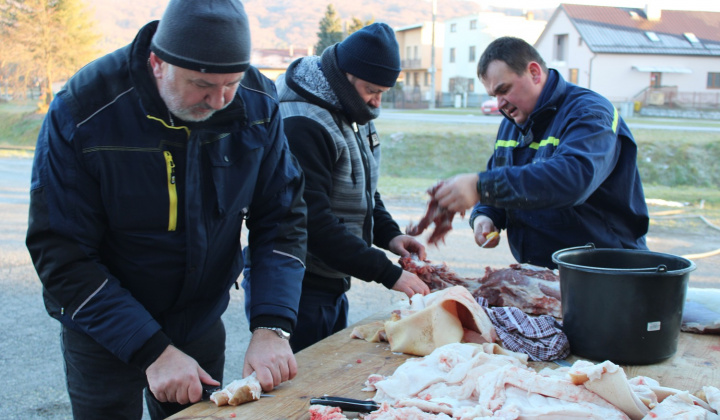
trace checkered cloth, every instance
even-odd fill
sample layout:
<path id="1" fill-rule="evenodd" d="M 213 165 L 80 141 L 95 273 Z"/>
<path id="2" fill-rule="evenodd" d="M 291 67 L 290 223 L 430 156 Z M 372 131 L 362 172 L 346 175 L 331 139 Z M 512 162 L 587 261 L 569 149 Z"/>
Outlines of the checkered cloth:
<path id="1" fill-rule="evenodd" d="M 506 349 L 527 354 L 532 361 L 551 361 L 559 359 L 565 359 L 570 353 L 570 349 L 568 339 L 562 331 L 558 322 L 551 315 L 543 315 L 535 317 L 531 317 L 515 307 L 489 307 L 486 299 L 478 296 L 477 301 L 483 308 L 492 322 L 501 341 Z"/>

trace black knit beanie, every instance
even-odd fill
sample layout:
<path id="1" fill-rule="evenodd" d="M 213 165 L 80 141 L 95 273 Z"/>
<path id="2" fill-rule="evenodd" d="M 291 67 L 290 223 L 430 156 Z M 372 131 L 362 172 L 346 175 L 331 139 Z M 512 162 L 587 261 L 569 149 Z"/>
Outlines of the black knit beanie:
<path id="1" fill-rule="evenodd" d="M 393 87 L 401 70 L 399 48 L 394 32 L 386 23 L 374 23 L 355 32 L 337 45 L 337 61 L 340 69 L 370 83 L 385 87 Z"/>
<path id="2" fill-rule="evenodd" d="M 251 51 L 251 43 L 248 19 L 241 2 L 237 0 L 171 0 L 161 19 L 156 32 L 152 40 L 150 48 L 160 59 L 176 66 L 205 73 L 236 73 L 245 71 L 249 66 Z"/>

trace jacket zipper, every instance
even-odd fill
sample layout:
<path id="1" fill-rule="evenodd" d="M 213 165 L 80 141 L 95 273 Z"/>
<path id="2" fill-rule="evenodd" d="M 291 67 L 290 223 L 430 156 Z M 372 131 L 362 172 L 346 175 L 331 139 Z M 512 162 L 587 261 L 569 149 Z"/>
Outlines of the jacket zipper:
<path id="1" fill-rule="evenodd" d="M 177 226 L 177 192 L 175 172 L 175 165 L 171 153 L 168 151 L 163 151 L 166 163 L 169 200 L 169 216 L 168 231 L 175 231 Z"/>

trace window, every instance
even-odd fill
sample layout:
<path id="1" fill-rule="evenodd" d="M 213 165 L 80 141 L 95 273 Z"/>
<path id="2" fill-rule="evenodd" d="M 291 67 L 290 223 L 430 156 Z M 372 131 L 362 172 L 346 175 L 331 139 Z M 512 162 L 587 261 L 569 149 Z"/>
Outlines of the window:
<path id="1" fill-rule="evenodd" d="M 662 73 L 658 72 L 651 72 L 650 75 L 650 86 L 653 87 L 661 87 L 662 85 Z"/>
<path id="2" fill-rule="evenodd" d="M 469 25 L 469 29 L 472 30 L 477 29 L 477 20 L 475 19 L 471 20 L 470 19 Z"/>
<path id="3" fill-rule="evenodd" d="M 410 46 L 406 46 L 406 54 L 405 58 L 406 60 L 410 60 L 412 58 L 411 55 L 411 48 Z"/>
<path id="4" fill-rule="evenodd" d="M 449 61 L 450 63 L 454 63 L 455 61 L 455 48 L 450 48 L 449 53 Z"/>
<path id="5" fill-rule="evenodd" d="M 417 60 L 419 58 L 418 47 L 419 46 L 415 46 L 413 47 L 414 49 L 414 54 L 413 58 Z"/>
<path id="6" fill-rule="evenodd" d="M 707 88 L 709 88 L 720 89 L 720 73 L 714 72 L 716 73 L 710 72 L 708 73 L 707 84 Z"/>
<path id="7" fill-rule="evenodd" d="M 566 34 L 559 35 L 555 35 L 555 47 L 553 56 L 555 61 L 559 61 L 561 62 L 566 60 L 567 50 L 566 52 L 567 47 L 567 43 L 568 35 Z"/>
<path id="8" fill-rule="evenodd" d="M 430 80 L 431 74 L 429 73 L 425 73 L 424 82 L 425 87 L 430 85 L 431 78 Z"/>
<path id="9" fill-rule="evenodd" d="M 683 34 L 688 41 L 692 44 L 699 44 L 700 42 L 699 40 L 694 33 L 688 32 L 687 32 Z"/>
<path id="10" fill-rule="evenodd" d="M 476 47 L 474 46 L 470 46 L 469 49 L 469 62 L 474 62 L 476 58 Z"/>
<path id="11" fill-rule="evenodd" d="M 568 80 L 569 82 L 577 85 L 578 83 L 578 69 L 576 68 L 571 68 L 570 70 L 569 68 Z"/>
<path id="12" fill-rule="evenodd" d="M 651 31 L 646 31 L 645 33 L 648 38 L 653 42 L 659 42 L 660 40 L 656 33 Z"/>
<path id="13" fill-rule="evenodd" d="M 457 25 L 456 23 L 452 23 L 450 26 L 450 31 L 451 33 L 455 33 L 457 30 Z"/>

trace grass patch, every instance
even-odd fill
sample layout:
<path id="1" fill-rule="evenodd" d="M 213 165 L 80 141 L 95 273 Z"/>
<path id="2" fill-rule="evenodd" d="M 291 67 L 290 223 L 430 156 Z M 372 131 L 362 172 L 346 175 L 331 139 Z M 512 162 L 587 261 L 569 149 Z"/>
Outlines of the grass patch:
<path id="1" fill-rule="evenodd" d="M 425 201 L 427 189 L 438 181 L 458 174 L 483 170 L 492 153 L 497 129 L 497 124 L 443 124 L 386 120 L 381 117 L 375 122 L 381 136 L 382 160 L 380 191 L 386 196 Z M 638 165 L 647 197 L 688 203 L 693 206 L 702 206 L 706 209 L 720 209 L 720 171 L 716 170 L 720 155 L 720 133 L 713 133 L 684 130 L 632 129 L 638 145 Z M 24 102 L 0 103 L 0 149 L 9 145 L 24 154 L 32 152 L 44 116 L 36 113 L 36 104 L 29 100 Z M 687 120 L 667 120 L 632 118 L 628 123 L 661 124 L 695 127 L 701 125 L 720 126 L 720 122 Z M 420 114 L 479 115 L 479 109 L 443 109 L 410 111 Z M 0 150 L 4 156 L 9 152 Z"/>
<path id="2" fill-rule="evenodd" d="M 40 127 L 44 116 L 36 113 L 37 106 L 31 101 L 19 101 L 21 102 L 0 103 L 0 146 L 11 146 L 23 148 L 31 148 L 35 146 Z"/>

